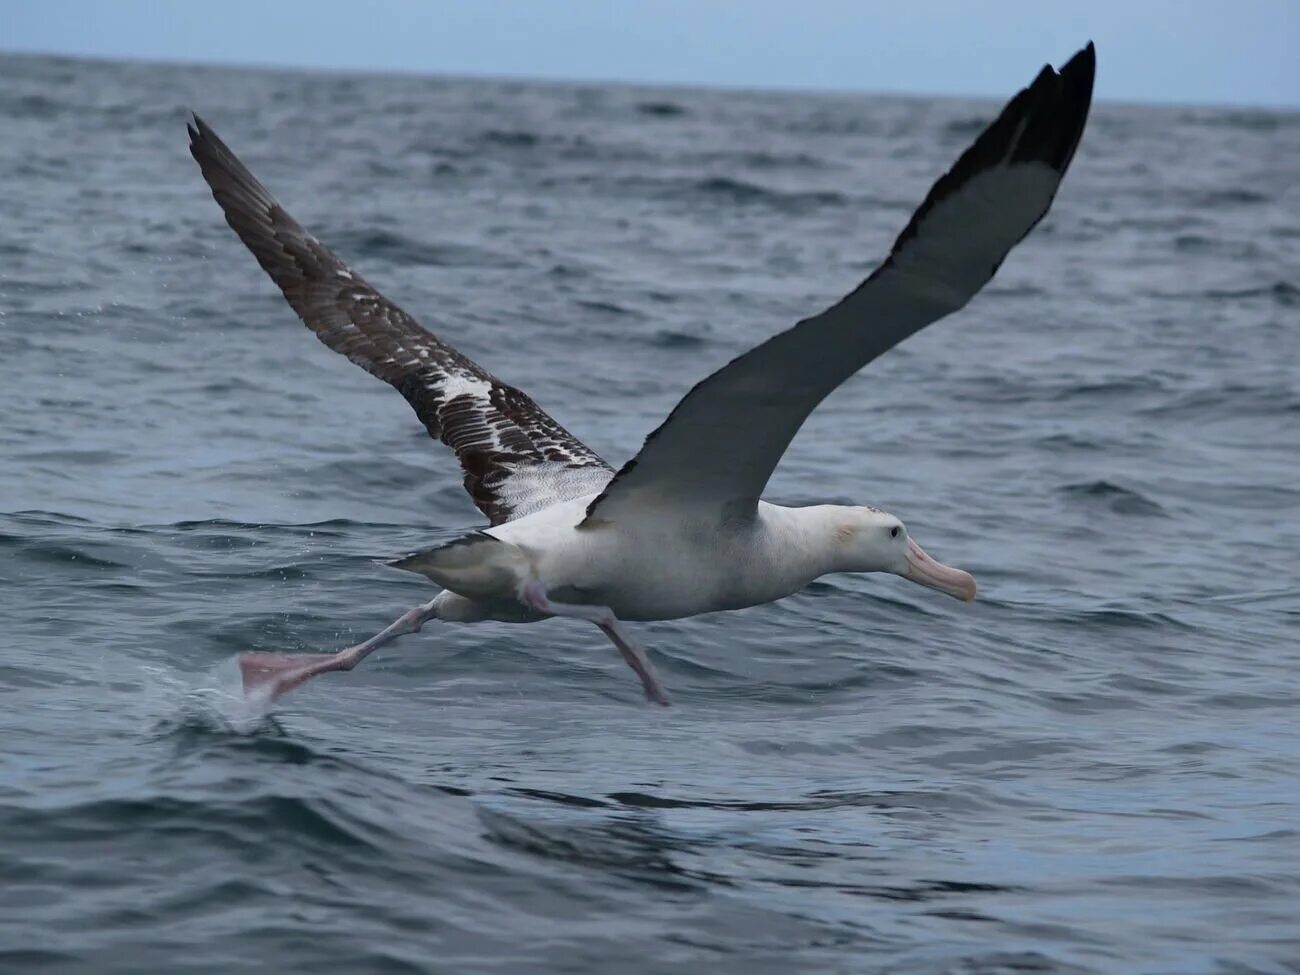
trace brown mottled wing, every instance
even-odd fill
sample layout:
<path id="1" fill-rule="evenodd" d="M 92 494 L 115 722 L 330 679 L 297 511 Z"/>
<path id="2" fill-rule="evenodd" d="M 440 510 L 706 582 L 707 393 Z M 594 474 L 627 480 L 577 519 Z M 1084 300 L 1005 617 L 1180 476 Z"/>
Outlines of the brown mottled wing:
<path id="1" fill-rule="evenodd" d="M 189 130 L 191 151 L 228 222 L 304 322 L 323 343 L 399 390 L 431 434 L 453 449 L 464 471 L 464 484 L 473 501 L 494 525 L 602 490 L 613 470 L 516 388 L 503 383 L 425 329 L 366 282 L 297 223 L 205 123 L 196 116 Z"/>
<path id="2" fill-rule="evenodd" d="M 1046 214 L 1078 144 L 1088 114 L 1095 70 L 1094 47 L 1089 43 L 1058 72 L 1046 66 L 1030 86 L 1018 93 L 932 189 L 896 242 L 888 258 L 858 288 L 834 306 L 745 353 L 692 388 L 589 507 L 583 526 L 687 508 L 737 515 L 752 511 L 785 450 L 812 410 L 850 375 L 918 330 L 963 307 L 992 277 L 1008 253 Z"/>

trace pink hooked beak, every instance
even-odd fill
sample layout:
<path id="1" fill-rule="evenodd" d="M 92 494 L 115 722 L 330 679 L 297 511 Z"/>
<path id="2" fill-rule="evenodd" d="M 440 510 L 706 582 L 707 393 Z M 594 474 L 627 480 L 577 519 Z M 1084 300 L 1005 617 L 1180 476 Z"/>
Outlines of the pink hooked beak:
<path id="1" fill-rule="evenodd" d="M 904 576 L 912 581 L 966 601 L 972 601 L 976 594 L 976 584 L 974 578 L 967 572 L 944 565 L 931 558 L 913 541 L 909 538 L 907 556 L 908 568 Z"/>

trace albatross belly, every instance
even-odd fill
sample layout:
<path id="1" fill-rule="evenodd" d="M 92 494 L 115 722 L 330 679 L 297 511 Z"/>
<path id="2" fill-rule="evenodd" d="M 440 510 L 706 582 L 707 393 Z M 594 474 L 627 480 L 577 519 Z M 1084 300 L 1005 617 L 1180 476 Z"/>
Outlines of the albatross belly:
<path id="1" fill-rule="evenodd" d="M 767 514 L 773 507 L 763 503 L 760 517 L 742 526 L 720 524 L 714 519 L 694 521 L 679 512 L 651 515 L 579 529 L 588 499 L 578 499 L 484 532 L 520 551 L 535 575 L 558 601 L 607 606 L 622 620 L 662 620 L 746 607 L 778 599 L 800 589 L 821 573 L 811 561 L 790 558 L 791 552 L 771 530 Z"/>

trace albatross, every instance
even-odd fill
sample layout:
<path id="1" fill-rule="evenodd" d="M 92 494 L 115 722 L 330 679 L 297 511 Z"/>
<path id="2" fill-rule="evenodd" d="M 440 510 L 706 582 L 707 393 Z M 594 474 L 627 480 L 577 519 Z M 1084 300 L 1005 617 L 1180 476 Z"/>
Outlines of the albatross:
<path id="1" fill-rule="evenodd" d="M 749 350 L 691 388 L 631 460 L 616 470 L 542 410 L 526 393 L 500 380 L 431 332 L 365 280 L 293 219 L 200 117 L 188 125 L 191 152 L 229 224 L 317 339 L 400 391 L 431 435 L 451 448 L 462 468 L 465 488 L 489 525 L 387 563 L 431 578 L 442 590 L 364 642 L 330 653 L 246 653 L 239 660 L 245 694 L 271 701 L 319 674 L 351 670 L 378 648 L 435 620 L 531 622 L 562 616 L 591 622 L 605 634 L 638 676 L 648 701 L 667 706 L 670 699 L 644 650 L 623 622 L 673 619 L 758 605 L 786 597 L 827 573 L 885 571 L 969 602 L 977 591 L 972 575 L 930 558 L 896 516 L 872 506 L 820 505 L 789 507 L 762 500 L 764 489 L 793 437 L 820 402 L 856 371 L 912 334 L 965 306 L 993 276 L 1009 252 L 1045 216 L 1076 150 L 1088 115 L 1095 72 L 1095 49 L 1090 42 L 1058 71 L 1046 65 L 936 182 L 881 264 L 843 300 Z"/>

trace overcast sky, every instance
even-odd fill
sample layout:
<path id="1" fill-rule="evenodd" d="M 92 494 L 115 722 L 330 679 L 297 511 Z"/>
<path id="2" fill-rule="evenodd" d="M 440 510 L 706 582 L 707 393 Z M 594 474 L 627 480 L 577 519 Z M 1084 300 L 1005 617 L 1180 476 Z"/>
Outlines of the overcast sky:
<path id="1" fill-rule="evenodd" d="M 728 0 L 219 0 L 0 0 L 0 50 L 50 52 L 107 57 L 566 79 L 620 80 L 737 86 L 1005 96 L 1046 60 L 1058 64 L 1090 38 L 1099 50 L 1098 97 L 1110 100 L 1300 106 L 1300 0 Z"/>

